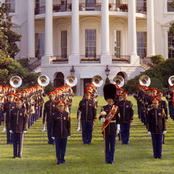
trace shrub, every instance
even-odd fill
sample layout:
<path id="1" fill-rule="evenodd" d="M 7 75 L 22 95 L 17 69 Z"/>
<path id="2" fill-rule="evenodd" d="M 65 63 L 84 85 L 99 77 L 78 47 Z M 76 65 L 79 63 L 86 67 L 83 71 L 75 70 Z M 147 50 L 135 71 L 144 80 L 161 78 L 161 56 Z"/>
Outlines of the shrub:
<path id="1" fill-rule="evenodd" d="M 156 56 L 152 56 L 151 59 L 152 63 L 155 65 L 156 65 L 166 60 L 164 58 L 162 55 L 154 55 Z"/>
<path id="2" fill-rule="evenodd" d="M 109 78 L 107 77 L 105 81 L 105 84 L 110 84 L 111 83 Z"/>

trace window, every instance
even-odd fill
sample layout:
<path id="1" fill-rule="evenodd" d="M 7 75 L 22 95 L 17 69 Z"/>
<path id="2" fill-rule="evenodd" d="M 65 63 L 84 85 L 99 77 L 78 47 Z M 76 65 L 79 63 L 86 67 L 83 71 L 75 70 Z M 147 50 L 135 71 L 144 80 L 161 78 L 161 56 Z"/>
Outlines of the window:
<path id="1" fill-rule="evenodd" d="M 174 7 L 173 9 L 170 5 L 170 2 L 174 1 L 172 0 L 167 0 L 167 12 L 174 12 Z"/>
<path id="2" fill-rule="evenodd" d="M 7 0 L 5 1 L 6 3 L 9 7 L 8 11 L 10 12 L 8 13 L 15 13 L 15 0 Z"/>
<path id="3" fill-rule="evenodd" d="M 67 31 L 61 31 L 61 58 L 67 58 Z"/>
<path id="4" fill-rule="evenodd" d="M 168 58 L 174 58 L 174 36 L 173 36 L 170 34 L 168 34 Z"/>
<path id="5" fill-rule="evenodd" d="M 85 35 L 85 39 L 86 53 L 86 55 L 85 53 L 86 57 L 96 57 L 96 30 L 86 30 L 85 33 L 86 33 Z"/>
<path id="6" fill-rule="evenodd" d="M 86 0 L 86 7 L 95 7 L 96 5 L 96 0 Z"/>
<path id="7" fill-rule="evenodd" d="M 146 0 L 137 0 L 137 12 L 139 13 L 146 12 L 147 7 L 146 4 Z"/>
<path id="8" fill-rule="evenodd" d="M 45 0 L 36 0 L 36 4 L 35 13 L 38 14 L 44 14 L 45 12 Z"/>
<path id="9" fill-rule="evenodd" d="M 36 33 L 35 36 L 35 56 L 38 58 L 42 58 L 40 57 L 44 56 L 45 48 L 45 33 Z"/>
<path id="10" fill-rule="evenodd" d="M 114 33 L 114 55 L 117 57 L 115 58 L 120 58 L 121 52 L 121 31 L 115 30 Z"/>
<path id="11" fill-rule="evenodd" d="M 63 11 L 67 10 L 67 0 L 61 0 L 61 11 Z"/>
<path id="12" fill-rule="evenodd" d="M 137 32 L 137 53 L 139 57 L 140 55 L 140 58 L 145 58 L 147 54 L 147 32 Z"/>

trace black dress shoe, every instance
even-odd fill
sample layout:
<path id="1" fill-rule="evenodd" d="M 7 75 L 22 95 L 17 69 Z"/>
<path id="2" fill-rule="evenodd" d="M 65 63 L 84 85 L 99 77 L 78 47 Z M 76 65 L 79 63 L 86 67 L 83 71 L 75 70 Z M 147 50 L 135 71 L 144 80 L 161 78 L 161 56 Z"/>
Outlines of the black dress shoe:
<path id="1" fill-rule="evenodd" d="M 14 158 L 16 158 L 16 156 L 11 157 Z"/>

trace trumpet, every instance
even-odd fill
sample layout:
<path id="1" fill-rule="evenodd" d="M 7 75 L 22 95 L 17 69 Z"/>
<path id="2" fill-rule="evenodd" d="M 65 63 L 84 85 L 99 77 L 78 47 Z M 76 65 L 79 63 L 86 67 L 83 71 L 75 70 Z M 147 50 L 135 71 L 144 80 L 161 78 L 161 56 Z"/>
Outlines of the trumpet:
<path id="1" fill-rule="evenodd" d="M 172 76 L 170 76 L 168 80 L 169 85 L 172 86 L 174 85 L 174 75 Z"/>
<path id="2" fill-rule="evenodd" d="M 124 84 L 124 78 L 122 76 L 116 75 L 118 76 L 115 76 L 113 80 L 114 84 L 116 84 L 121 88 Z"/>
<path id="3" fill-rule="evenodd" d="M 10 79 L 10 85 L 15 88 L 17 88 L 21 86 L 22 84 L 22 79 L 18 76 L 12 76 Z"/>
<path id="4" fill-rule="evenodd" d="M 68 76 L 66 79 L 66 83 L 71 87 L 76 86 L 77 82 L 77 77 L 76 77 L 72 75 Z"/>
<path id="5" fill-rule="evenodd" d="M 151 82 L 151 81 L 150 77 L 146 75 L 142 75 L 139 79 L 139 81 L 140 85 L 144 86 L 148 86 L 146 87 L 150 86 Z"/>
<path id="6" fill-rule="evenodd" d="M 92 83 L 93 83 L 95 87 L 99 87 L 102 86 L 103 82 L 103 80 L 101 76 L 97 75 L 95 75 L 92 79 Z"/>

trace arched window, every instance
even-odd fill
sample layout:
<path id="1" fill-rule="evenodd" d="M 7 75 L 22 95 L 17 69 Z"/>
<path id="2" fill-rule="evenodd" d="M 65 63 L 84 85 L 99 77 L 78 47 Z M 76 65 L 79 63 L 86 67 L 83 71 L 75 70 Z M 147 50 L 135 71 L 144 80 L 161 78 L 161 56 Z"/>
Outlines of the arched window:
<path id="1" fill-rule="evenodd" d="M 63 85 L 64 85 L 64 77 L 63 73 L 59 72 L 58 74 L 57 72 L 56 78 L 54 80 L 54 87 L 59 87 Z"/>

